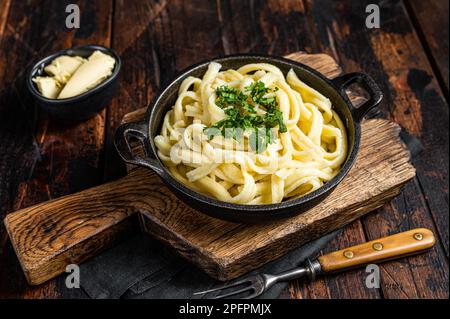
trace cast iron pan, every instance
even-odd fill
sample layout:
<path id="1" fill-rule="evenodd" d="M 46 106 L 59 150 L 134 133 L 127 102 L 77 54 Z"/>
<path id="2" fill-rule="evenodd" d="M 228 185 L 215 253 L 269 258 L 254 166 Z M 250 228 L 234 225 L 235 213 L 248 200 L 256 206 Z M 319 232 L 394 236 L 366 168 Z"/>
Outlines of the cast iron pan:
<path id="1" fill-rule="evenodd" d="M 342 181 L 352 166 L 357 155 L 360 143 L 360 124 L 365 114 L 382 100 L 383 94 L 372 78 L 363 73 L 352 73 L 343 75 L 330 81 L 316 71 L 305 65 L 279 57 L 256 55 L 237 55 L 218 58 L 197 64 L 183 71 L 171 82 L 161 92 L 153 101 L 149 107 L 143 122 L 125 124 L 119 127 L 115 135 L 115 144 L 118 152 L 123 160 L 128 163 L 152 169 L 178 198 L 194 209 L 214 217 L 235 222 L 250 223 L 258 223 L 267 222 L 299 214 L 319 203 Z M 347 158 L 340 171 L 333 179 L 317 190 L 297 199 L 287 200 L 277 204 L 259 205 L 251 205 L 233 204 L 221 201 L 193 191 L 176 180 L 171 175 L 156 155 L 156 148 L 153 141 L 155 136 L 159 134 L 164 115 L 174 105 L 181 82 L 188 76 L 202 77 L 206 70 L 208 65 L 212 61 L 220 63 L 223 69 L 236 69 L 248 63 L 269 63 L 279 67 L 285 75 L 292 67 L 300 79 L 323 94 L 332 101 L 333 108 L 340 116 L 346 126 L 349 146 Z M 353 84 L 359 84 L 369 95 L 368 100 L 357 108 L 353 107 L 344 90 Z M 137 138 L 144 147 L 146 155 L 143 157 L 133 154 L 128 140 L 132 137 Z"/>

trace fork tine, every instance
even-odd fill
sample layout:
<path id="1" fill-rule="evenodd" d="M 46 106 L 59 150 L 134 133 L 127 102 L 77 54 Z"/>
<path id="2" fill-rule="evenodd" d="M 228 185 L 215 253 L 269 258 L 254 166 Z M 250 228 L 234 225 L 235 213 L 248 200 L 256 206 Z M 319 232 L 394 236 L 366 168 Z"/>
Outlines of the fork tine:
<path id="1" fill-rule="evenodd" d="M 215 288 L 203 291 L 199 291 L 192 294 L 194 295 L 198 295 L 205 294 L 217 291 L 224 289 L 223 287 L 217 287 L 219 288 Z"/>
<path id="2" fill-rule="evenodd" d="M 251 284 L 251 281 L 247 279 L 242 279 L 244 280 L 241 280 L 231 284 L 222 286 L 217 288 L 215 288 L 203 291 L 196 292 L 192 295 L 196 295 L 205 294 L 218 291 L 223 290 L 234 287 L 235 286 L 241 285 L 245 283 L 247 283 Z"/>
<path id="3" fill-rule="evenodd" d="M 240 299 L 252 299 L 260 295 L 261 295 L 262 292 L 258 292 L 255 290 L 254 289 L 254 293 L 249 295 L 242 298 Z"/>
<path id="4" fill-rule="evenodd" d="M 232 291 L 228 293 L 221 295 L 219 295 L 212 298 L 214 299 L 221 299 L 229 297 L 235 295 L 237 295 L 246 291 L 254 290 L 253 286 L 249 286 L 238 290 Z"/>

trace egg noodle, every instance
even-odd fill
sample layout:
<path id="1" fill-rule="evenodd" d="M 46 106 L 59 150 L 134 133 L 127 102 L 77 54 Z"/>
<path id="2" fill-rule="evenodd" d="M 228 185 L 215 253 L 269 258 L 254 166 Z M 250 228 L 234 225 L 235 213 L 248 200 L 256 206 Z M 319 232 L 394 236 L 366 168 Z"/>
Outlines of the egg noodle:
<path id="1" fill-rule="evenodd" d="M 238 204 L 270 204 L 304 195 L 317 189 L 336 175 L 347 156 L 347 139 L 345 127 L 338 115 L 332 108 L 331 101 L 320 93 L 300 80 L 292 69 L 284 76 L 280 69 L 273 65 L 264 63 L 247 64 L 236 70 L 230 69 L 221 71 L 221 64 L 211 62 L 203 78 L 187 77 L 181 84 L 175 104 L 171 110 L 166 113 L 160 134 L 154 140 L 160 159 L 177 180 L 194 190 L 222 201 Z M 232 138 L 218 134 L 211 136 L 205 133 L 205 128 L 210 127 L 227 117 L 224 109 L 217 104 L 217 89 L 224 86 L 244 92 L 255 82 L 262 82 L 270 91 L 267 96 L 275 97 L 277 106 L 281 112 L 286 131 L 281 134 L 279 125 L 270 129 L 274 139 L 261 152 L 255 152 L 251 146 L 251 133 L 245 130 L 241 138 Z M 255 108 L 256 113 L 262 116 L 268 111 L 258 104 Z"/>

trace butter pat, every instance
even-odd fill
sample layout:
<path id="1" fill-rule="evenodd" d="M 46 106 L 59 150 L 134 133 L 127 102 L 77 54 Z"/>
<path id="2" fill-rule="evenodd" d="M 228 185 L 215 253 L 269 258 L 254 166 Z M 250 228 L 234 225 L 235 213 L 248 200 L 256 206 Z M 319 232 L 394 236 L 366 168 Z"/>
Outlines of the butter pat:
<path id="1" fill-rule="evenodd" d="M 72 57 L 72 56 L 63 55 L 56 58 L 49 65 L 44 68 L 44 71 L 49 75 L 53 77 L 61 86 L 68 82 L 69 79 L 82 64 L 87 61 L 87 60 L 77 56 Z"/>
<path id="2" fill-rule="evenodd" d="M 33 79 L 42 95 L 47 98 L 54 99 L 58 96 L 61 89 L 60 88 L 55 79 L 51 77 L 41 77 L 39 76 Z"/>
<path id="3" fill-rule="evenodd" d="M 88 59 L 88 60 L 80 65 L 69 79 L 57 98 L 60 99 L 67 98 L 79 95 L 95 87 L 104 81 L 104 80 L 111 75 L 115 64 L 115 59 L 110 56 L 99 51 L 95 51 Z"/>

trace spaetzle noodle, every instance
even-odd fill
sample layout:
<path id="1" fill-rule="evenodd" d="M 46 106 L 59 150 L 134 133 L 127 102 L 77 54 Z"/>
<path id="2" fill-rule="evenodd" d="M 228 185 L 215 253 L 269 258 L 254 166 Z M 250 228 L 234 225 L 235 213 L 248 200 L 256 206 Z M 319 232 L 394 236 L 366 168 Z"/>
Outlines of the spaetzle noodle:
<path id="1" fill-rule="evenodd" d="M 285 75 L 274 65 L 262 63 L 248 64 L 238 69 L 221 70 L 221 64 L 211 62 L 203 78 L 187 77 L 180 86 L 177 99 L 171 110 L 165 115 L 160 133 L 154 140 L 157 150 L 158 156 L 174 177 L 189 188 L 222 201 L 238 204 L 271 204 L 302 196 L 319 188 L 334 177 L 339 171 L 347 156 L 347 139 L 345 127 L 337 113 L 333 110 L 331 101 L 319 92 L 301 81 L 292 69 Z M 287 131 L 281 134 L 278 127 L 272 129 L 274 140 L 260 153 L 251 150 L 248 131 L 244 133 L 241 141 L 218 135 L 210 138 L 204 133 L 204 129 L 227 117 L 223 109 L 216 104 L 216 90 L 223 85 L 243 91 L 250 85 L 259 81 L 272 90 L 283 118 Z M 265 114 L 264 108 L 256 108 L 257 114 Z"/>

